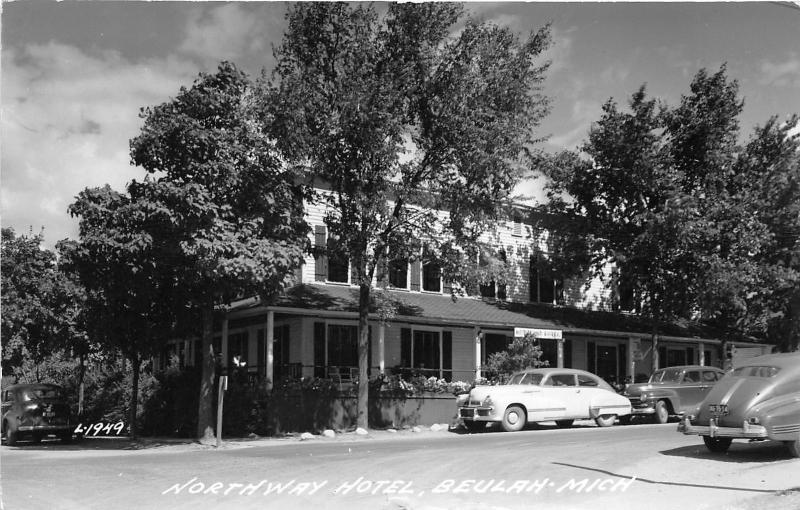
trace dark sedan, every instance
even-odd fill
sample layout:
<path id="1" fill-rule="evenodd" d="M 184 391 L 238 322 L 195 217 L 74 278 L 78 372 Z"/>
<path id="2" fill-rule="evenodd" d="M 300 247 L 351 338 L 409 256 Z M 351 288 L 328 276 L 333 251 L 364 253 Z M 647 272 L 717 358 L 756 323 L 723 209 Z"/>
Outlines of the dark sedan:
<path id="1" fill-rule="evenodd" d="M 2 391 L 2 433 L 7 445 L 12 446 L 22 439 L 28 438 L 36 442 L 49 435 L 55 435 L 65 442 L 69 442 L 72 438 L 75 425 L 63 389 L 57 385 L 47 384 L 18 384 L 10 386 Z"/>
<path id="2" fill-rule="evenodd" d="M 774 354 L 749 359 L 718 382 L 699 406 L 684 418 L 678 428 L 679 432 L 702 436 L 707 448 L 713 452 L 725 452 L 734 439 L 762 440 L 767 439 L 784 442 L 794 457 L 800 457 L 800 352 L 788 354 Z"/>

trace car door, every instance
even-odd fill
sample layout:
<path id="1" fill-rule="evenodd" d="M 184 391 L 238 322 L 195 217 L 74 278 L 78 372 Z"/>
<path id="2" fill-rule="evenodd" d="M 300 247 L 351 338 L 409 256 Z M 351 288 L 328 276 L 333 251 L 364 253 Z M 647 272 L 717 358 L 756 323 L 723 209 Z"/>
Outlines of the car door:
<path id="1" fill-rule="evenodd" d="M 708 389 L 707 385 L 703 383 L 701 370 L 697 369 L 691 369 L 685 371 L 679 384 L 675 390 L 680 400 L 678 412 L 683 413 L 690 409 L 692 409 L 702 401 Z"/>
<path id="2" fill-rule="evenodd" d="M 544 383 L 548 393 L 556 406 L 563 409 L 562 413 L 559 413 L 561 418 L 577 418 L 588 414 L 588 404 L 584 406 L 583 400 L 580 394 L 580 389 L 577 385 L 576 378 L 574 373 L 552 373 Z"/>

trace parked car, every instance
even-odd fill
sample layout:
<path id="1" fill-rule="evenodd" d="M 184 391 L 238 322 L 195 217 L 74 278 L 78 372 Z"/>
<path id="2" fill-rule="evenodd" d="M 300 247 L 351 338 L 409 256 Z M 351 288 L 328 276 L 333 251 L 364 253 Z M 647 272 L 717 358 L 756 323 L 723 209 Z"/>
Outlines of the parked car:
<path id="1" fill-rule="evenodd" d="M 514 374 L 505 385 L 479 386 L 472 389 L 467 397 L 458 401 L 458 415 L 465 427 L 471 430 L 479 430 L 489 423 L 499 423 L 505 431 L 519 431 L 528 423 L 554 421 L 560 427 L 570 427 L 575 419 L 594 419 L 599 426 L 609 426 L 613 424 L 617 416 L 628 416 L 631 410 L 628 399 L 616 393 L 610 385 L 594 374 L 577 369 L 544 368 L 526 370 Z"/>
<path id="2" fill-rule="evenodd" d="M 677 366 L 656 370 L 646 383 L 631 384 L 626 387 L 622 394 L 630 400 L 632 408 L 632 417 L 639 416 L 648 416 L 658 423 L 666 423 L 670 416 L 682 415 L 686 412 L 695 408 L 703 399 L 716 382 L 724 376 L 724 371 L 718 368 L 695 365 Z"/>
<path id="3" fill-rule="evenodd" d="M 29 438 L 35 442 L 41 441 L 45 436 L 55 435 L 65 442 L 71 441 L 76 424 L 71 416 L 70 408 L 63 390 L 60 386 L 49 384 L 19 384 L 10 386 L 2 391 L 2 434 L 9 446 L 15 445 L 20 439 Z"/>
<path id="4" fill-rule="evenodd" d="M 718 382 L 698 407 L 685 416 L 678 427 L 678 431 L 688 435 L 700 435 L 711 452 L 725 452 L 730 446 L 733 439 L 769 440 L 784 441 L 793 457 L 800 457 L 800 352 L 788 354 L 774 354 L 748 359 Z"/>

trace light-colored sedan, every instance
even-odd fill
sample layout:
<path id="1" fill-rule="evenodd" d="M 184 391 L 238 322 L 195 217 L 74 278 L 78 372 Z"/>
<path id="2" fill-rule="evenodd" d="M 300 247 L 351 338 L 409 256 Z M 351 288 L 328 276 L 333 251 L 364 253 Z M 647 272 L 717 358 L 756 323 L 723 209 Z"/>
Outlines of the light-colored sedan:
<path id="1" fill-rule="evenodd" d="M 631 405 L 628 399 L 616 393 L 610 385 L 595 375 L 582 370 L 559 368 L 541 368 L 522 371 L 514 374 L 505 385 L 479 386 L 472 389 L 467 397 L 458 400 L 458 416 L 469 430 L 481 430 L 489 422 L 500 423 L 505 431 L 519 431 L 528 423 L 555 421 L 559 427 L 570 427 L 575 419 L 594 419 L 600 427 L 611 426 L 618 417 L 631 415 Z"/>

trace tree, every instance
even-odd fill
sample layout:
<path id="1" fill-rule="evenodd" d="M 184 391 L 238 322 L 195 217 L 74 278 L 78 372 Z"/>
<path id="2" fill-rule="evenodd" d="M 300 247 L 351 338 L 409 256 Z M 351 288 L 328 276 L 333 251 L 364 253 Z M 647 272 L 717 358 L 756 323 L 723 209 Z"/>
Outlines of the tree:
<path id="1" fill-rule="evenodd" d="M 140 370 L 143 360 L 155 355 L 170 337 L 176 333 L 175 289 L 179 287 L 177 267 L 169 256 L 170 246 L 158 238 L 166 224 L 164 215 L 159 213 L 160 204 L 120 193 L 106 187 L 83 190 L 69 209 L 71 214 L 79 217 L 79 242 L 61 242 L 60 247 L 66 267 L 77 274 L 87 289 L 86 312 L 88 331 L 91 337 L 111 353 L 121 352 L 132 365 L 132 391 L 129 413 L 130 434 L 135 438 L 137 434 L 137 417 Z"/>
<path id="2" fill-rule="evenodd" d="M 287 33 L 276 54 L 275 82 L 261 79 L 263 117 L 286 160 L 304 168 L 330 190 L 317 198 L 328 206 L 325 221 L 330 236 L 353 268 L 351 281 L 359 286 L 359 331 L 358 426 L 368 427 L 368 314 L 375 276 L 381 282 L 390 261 L 417 261 L 439 268 L 446 285 L 466 280 L 478 260 L 479 237 L 491 229 L 524 169 L 523 162 L 535 141 L 532 130 L 547 111 L 547 102 L 539 92 L 547 65 L 535 61 L 549 43 L 548 26 L 522 41 L 508 29 L 467 19 L 459 35 L 450 35 L 465 13 L 460 5 L 440 3 L 390 4 L 383 19 L 370 6 L 339 3 L 300 3 L 289 8 Z"/>
<path id="3" fill-rule="evenodd" d="M 541 358 L 543 352 L 539 343 L 535 336 L 527 334 L 523 337 L 515 337 L 506 350 L 492 354 L 487 361 L 486 370 L 488 373 L 493 374 L 502 382 L 515 372 L 530 368 L 536 368 L 549 365 L 547 361 L 542 361 Z"/>
<path id="4" fill-rule="evenodd" d="M 198 414 L 198 438 L 203 441 L 213 440 L 212 396 L 214 387 L 213 316 L 216 307 L 240 296 L 259 295 L 267 302 L 290 283 L 295 269 L 300 267 L 306 250 L 308 229 L 303 216 L 304 189 L 298 182 L 297 175 L 280 161 L 255 114 L 253 88 L 249 78 L 230 63 L 222 62 L 215 74 L 201 74 L 190 89 L 182 88 L 175 99 L 141 111 L 144 124 L 140 134 L 131 141 L 131 162 L 145 169 L 149 175 L 144 181 L 131 183 L 129 190 L 133 197 L 142 197 L 155 204 L 153 213 L 164 217 L 163 230 L 153 233 L 154 241 L 170 247 L 169 253 L 180 266 L 178 280 L 182 296 L 175 305 L 197 311 L 202 323 L 201 340 L 203 361 Z M 157 263 L 171 264 L 168 258 Z"/>
<path id="5" fill-rule="evenodd" d="M 42 248 L 42 234 L 17 236 L 12 228 L 2 228 L 2 307 L 3 371 L 13 373 L 19 378 L 39 381 L 39 370 L 43 362 L 58 351 L 65 351 L 68 355 L 83 358 L 92 348 L 84 329 L 82 312 L 85 294 L 79 282 L 61 270 L 54 252 Z M 34 374 L 24 373 L 28 365 L 33 366 Z"/>

